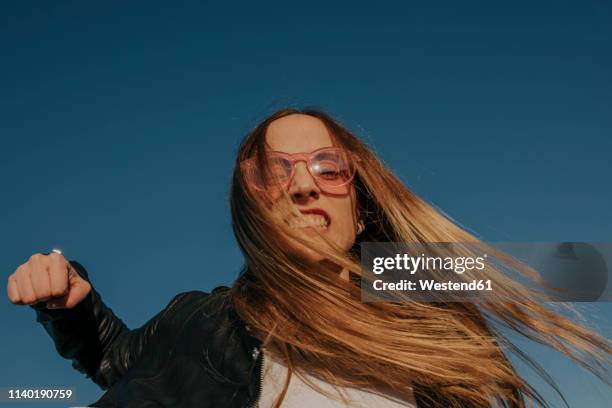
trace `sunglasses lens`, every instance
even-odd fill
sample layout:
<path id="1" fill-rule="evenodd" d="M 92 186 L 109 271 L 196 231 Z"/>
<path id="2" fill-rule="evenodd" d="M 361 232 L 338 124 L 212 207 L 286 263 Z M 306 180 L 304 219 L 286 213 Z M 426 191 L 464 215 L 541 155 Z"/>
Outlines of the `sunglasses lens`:
<path id="1" fill-rule="evenodd" d="M 319 182 L 328 186 L 339 186 L 348 182 L 354 174 L 354 169 L 347 157 L 346 153 L 340 150 L 327 150 L 316 154 L 312 159 L 311 163 L 313 174 Z"/>
<path id="2" fill-rule="evenodd" d="M 270 156 L 268 159 L 268 171 L 264 171 L 255 165 L 249 166 L 246 170 L 246 174 L 247 178 L 256 188 L 264 190 L 272 188 L 284 186 L 288 181 L 291 175 L 292 167 L 292 163 L 286 158 Z"/>

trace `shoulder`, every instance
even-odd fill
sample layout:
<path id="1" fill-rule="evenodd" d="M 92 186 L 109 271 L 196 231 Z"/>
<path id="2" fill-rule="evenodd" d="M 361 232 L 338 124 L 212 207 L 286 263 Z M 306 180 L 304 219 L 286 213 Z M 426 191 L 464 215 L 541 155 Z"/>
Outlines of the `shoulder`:
<path id="1" fill-rule="evenodd" d="M 174 296 L 165 309 L 168 313 L 179 314 L 184 316 L 192 314 L 189 312 L 198 312 L 198 314 L 213 315 L 230 308 L 229 294 L 230 288 L 225 286 L 217 286 L 209 292 L 198 290 L 192 290 L 181 292 Z"/>
<path id="2" fill-rule="evenodd" d="M 174 296 L 171 303 L 190 302 L 206 301 L 219 300 L 228 296 L 230 288 L 226 286 L 218 286 L 213 289 L 209 292 L 204 291 L 200 290 L 192 290 L 181 292 Z"/>
<path id="3" fill-rule="evenodd" d="M 230 288 L 222 286 L 215 288 L 209 292 L 198 290 L 192 290 L 179 293 L 174 297 L 164 311 L 167 317 L 167 327 L 175 337 L 180 332 L 188 338 L 179 341 L 190 344 L 186 348 L 199 355 L 203 347 L 208 350 L 224 350 L 234 342 L 240 342 L 242 338 L 242 322 L 235 313 L 230 297 Z"/>

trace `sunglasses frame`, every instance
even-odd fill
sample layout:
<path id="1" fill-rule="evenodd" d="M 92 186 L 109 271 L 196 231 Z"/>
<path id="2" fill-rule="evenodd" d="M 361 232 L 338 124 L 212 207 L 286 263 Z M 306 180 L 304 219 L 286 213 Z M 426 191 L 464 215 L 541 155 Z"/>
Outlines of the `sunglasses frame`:
<path id="1" fill-rule="evenodd" d="M 321 179 L 313 174 L 312 163 L 312 158 L 316 155 L 326 151 L 342 152 L 346 157 L 346 159 L 352 167 L 352 171 L 350 177 L 341 184 L 332 186 L 328 185 L 326 186 L 335 188 L 344 186 L 352 182 L 356 173 L 356 166 L 349 161 L 356 161 L 355 156 L 352 152 L 340 147 L 331 146 L 317 149 L 308 153 L 304 152 L 298 153 L 289 153 L 278 151 L 269 151 L 267 154 L 281 157 L 288 160 L 291 164 L 291 172 L 287 180 L 288 181 L 281 186 L 284 190 L 290 185 L 295 175 L 295 167 L 298 162 L 305 162 L 307 169 L 313 179 L 318 185 Z M 243 160 L 240 165 L 243 172 L 250 167 L 256 166 L 257 157 L 253 155 L 253 157 Z M 258 186 L 253 182 L 248 183 L 260 191 L 269 191 L 270 189 L 262 188 Z M 323 181 L 322 184 L 326 185 Z"/>

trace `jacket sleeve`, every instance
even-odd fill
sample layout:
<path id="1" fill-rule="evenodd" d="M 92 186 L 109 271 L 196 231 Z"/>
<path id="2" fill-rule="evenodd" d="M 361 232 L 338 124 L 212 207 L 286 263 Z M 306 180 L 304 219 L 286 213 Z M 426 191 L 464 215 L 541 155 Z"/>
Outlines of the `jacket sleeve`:
<path id="1" fill-rule="evenodd" d="M 46 302 L 40 302 L 30 306 L 36 311 L 36 320 L 41 324 L 52 339 L 56 349 L 61 356 L 72 361 L 72 366 L 90 378 L 104 390 L 110 388 L 131 366 L 139 357 L 150 340 L 156 335 L 169 313 L 188 292 L 177 294 L 164 309 L 139 328 L 131 330 L 114 313 L 111 308 L 107 307 L 93 285 L 91 291 L 78 305 L 71 309 L 46 309 Z M 75 261 L 69 261 L 77 273 L 91 284 L 87 272 L 83 266 Z"/>

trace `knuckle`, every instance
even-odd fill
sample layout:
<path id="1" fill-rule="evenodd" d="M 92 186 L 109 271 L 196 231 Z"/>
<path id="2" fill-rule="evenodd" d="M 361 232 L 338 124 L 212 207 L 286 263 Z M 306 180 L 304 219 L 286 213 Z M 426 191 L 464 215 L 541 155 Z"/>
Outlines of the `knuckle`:
<path id="1" fill-rule="evenodd" d="M 20 300 L 17 294 L 12 293 L 8 293 L 8 297 L 11 303 L 16 304 L 20 302 Z"/>
<path id="2" fill-rule="evenodd" d="M 64 256 L 61 254 L 55 252 L 51 252 L 48 256 L 51 260 L 55 261 L 59 261 L 64 260 Z"/>
<path id="3" fill-rule="evenodd" d="M 30 256 L 29 261 L 31 262 L 40 260 L 43 256 L 43 255 L 39 253 L 35 253 Z"/>
<path id="4" fill-rule="evenodd" d="M 35 296 L 31 295 L 25 295 L 27 296 L 23 296 L 22 301 L 27 304 L 31 304 L 36 303 L 37 299 Z"/>
<path id="5" fill-rule="evenodd" d="M 38 299 L 42 298 L 49 295 L 51 291 L 50 282 L 45 279 L 33 279 L 31 287 L 33 296 Z"/>
<path id="6" fill-rule="evenodd" d="M 15 286 L 13 287 L 17 287 L 17 279 L 15 275 L 16 274 L 13 274 L 9 276 L 7 280 L 7 288 L 10 288 L 12 284 L 13 285 Z"/>
<path id="7" fill-rule="evenodd" d="M 65 287 L 56 287 L 52 288 L 49 295 L 52 297 L 59 297 L 64 295 L 67 291 L 67 287 L 63 286 Z"/>
<path id="8" fill-rule="evenodd" d="M 67 268 L 63 267 L 58 264 L 56 265 L 52 265 L 49 269 L 49 273 L 51 277 L 61 277 L 67 275 Z"/>
<path id="9" fill-rule="evenodd" d="M 29 284 L 30 288 L 36 293 L 48 289 L 49 283 L 48 284 L 48 279 L 44 279 L 37 275 L 35 275 L 31 277 Z"/>
<path id="10" fill-rule="evenodd" d="M 37 301 L 39 299 L 46 299 L 52 296 L 51 293 L 51 288 L 47 287 L 37 292 L 35 297 L 36 297 Z"/>
<path id="11" fill-rule="evenodd" d="M 28 273 L 28 264 L 26 263 L 27 264 L 23 264 L 18 267 L 13 275 L 16 277 L 19 276 L 26 276 Z"/>
<path id="12" fill-rule="evenodd" d="M 57 289 L 53 289 L 49 295 L 48 297 L 51 298 L 58 298 L 63 296 L 64 294 L 65 293 Z"/>
<path id="13" fill-rule="evenodd" d="M 30 276 L 33 280 L 36 277 L 40 276 L 46 269 L 45 267 L 40 265 L 35 265 L 37 266 L 34 266 L 29 269 Z M 26 273 L 28 272 L 27 270 Z"/>

